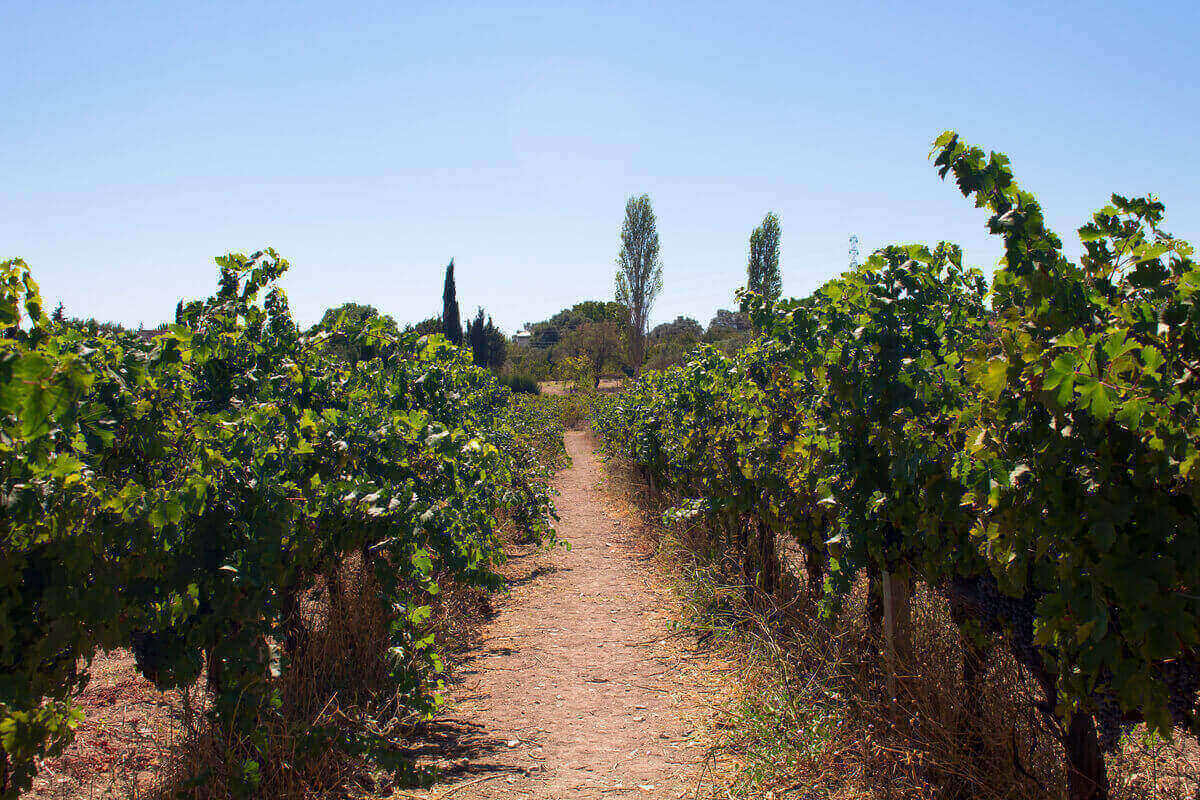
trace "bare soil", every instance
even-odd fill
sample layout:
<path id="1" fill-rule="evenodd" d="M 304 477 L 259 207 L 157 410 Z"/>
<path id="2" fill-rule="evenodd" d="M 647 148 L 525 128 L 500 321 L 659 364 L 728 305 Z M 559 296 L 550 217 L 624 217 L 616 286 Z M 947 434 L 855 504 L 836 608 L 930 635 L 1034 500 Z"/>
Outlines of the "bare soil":
<path id="1" fill-rule="evenodd" d="M 589 434 L 568 430 L 565 440 L 573 465 L 557 477 L 560 536 L 571 544 L 571 550 L 517 551 L 507 566 L 511 590 L 499 599 L 496 616 L 484 626 L 478 644 L 457 661 L 446 715 L 431 727 L 428 750 L 444 768 L 442 781 L 428 790 L 398 792 L 403 797 L 523 800 L 529 798 L 687 798 L 701 793 L 711 698 L 720 692 L 719 667 L 696 649 L 694 638 L 672 632 L 681 608 L 638 534 L 639 511 L 602 487 L 604 471 Z"/>
<path id="2" fill-rule="evenodd" d="M 90 669 L 91 680 L 76 701 L 85 714 L 73 742 L 61 756 L 44 761 L 29 796 L 41 800 L 77 800 L 136 796 L 157 783 L 160 770 L 171 759 L 171 749 L 183 734 L 178 715 L 178 693 L 159 691 L 138 672 L 133 655 L 124 649 L 97 655 Z"/>
<path id="3" fill-rule="evenodd" d="M 572 389 L 572 383 L 564 381 L 545 381 L 538 384 L 540 391 L 544 394 L 558 396 L 564 396 L 570 394 Z M 624 380 L 620 378 L 601 378 L 597 390 L 603 393 L 612 393 L 620 390 Z"/>

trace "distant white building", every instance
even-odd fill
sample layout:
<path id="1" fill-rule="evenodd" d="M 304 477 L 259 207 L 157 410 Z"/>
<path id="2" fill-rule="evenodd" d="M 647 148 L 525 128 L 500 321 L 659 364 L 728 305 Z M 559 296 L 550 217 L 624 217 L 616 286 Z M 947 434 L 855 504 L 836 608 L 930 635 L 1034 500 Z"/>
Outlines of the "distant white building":
<path id="1" fill-rule="evenodd" d="M 529 345 L 531 338 L 531 332 L 526 329 L 523 329 L 518 331 L 513 335 L 512 340 L 516 345 Z"/>

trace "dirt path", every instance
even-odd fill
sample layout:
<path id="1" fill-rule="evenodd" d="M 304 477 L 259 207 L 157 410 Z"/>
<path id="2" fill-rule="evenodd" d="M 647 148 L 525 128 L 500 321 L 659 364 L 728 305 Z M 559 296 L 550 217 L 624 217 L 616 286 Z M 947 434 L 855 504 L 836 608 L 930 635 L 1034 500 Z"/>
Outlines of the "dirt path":
<path id="1" fill-rule="evenodd" d="M 498 603 L 498 614 L 484 629 L 480 643 L 459 666 L 441 736 L 454 742 L 459 761 L 442 784 L 416 796 L 518 800 L 525 798 L 693 797 L 705 751 L 702 741 L 707 710 L 703 701 L 712 675 L 691 638 L 671 633 L 670 621 L 678 616 L 678 605 L 634 537 L 632 511 L 599 488 L 604 472 L 587 434 L 568 431 L 566 443 L 574 464 L 557 478 L 560 534 L 573 549 L 516 557 L 509 566 L 513 588 Z"/>

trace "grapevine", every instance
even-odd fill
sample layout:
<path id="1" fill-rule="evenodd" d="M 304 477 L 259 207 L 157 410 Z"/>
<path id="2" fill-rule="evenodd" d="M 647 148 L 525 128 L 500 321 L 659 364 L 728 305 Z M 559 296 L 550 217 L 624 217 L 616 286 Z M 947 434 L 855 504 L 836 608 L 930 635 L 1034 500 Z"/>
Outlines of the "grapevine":
<path id="1" fill-rule="evenodd" d="M 511 519 L 548 541 L 554 536 L 547 473 L 526 465 L 518 450 L 527 439 L 512 429 L 509 391 L 441 337 L 420 338 L 381 321 L 300 332 L 278 283 L 289 264 L 271 250 L 218 258 L 219 288 L 210 299 L 180 303 L 175 324 L 151 343 L 125 333 L 108 336 L 46 319 L 35 281 L 20 260 L 0 264 L 0 428 L 0 475 L 4 493 L 0 599 L 0 716 L 4 798 L 29 787 L 39 759 L 62 751 L 80 718 L 71 701 L 87 679 L 87 665 L 100 648 L 130 647 L 143 674 L 162 688 L 188 686 L 207 673 L 214 729 L 244 736 L 250 753 L 236 765 L 243 788 L 252 789 L 260 774 L 253 730 L 279 711 L 279 679 L 300 658 L 308 639 L 298 595 L 323 579 L 331 586 L 343 561 L 357 555 L 376 581 L 378 606 L 389 630 L 390 681 L 404 709 L 429 711 L 441 662 L 421 628 L 440 578 L 491 586 L 500 552 L 499 520 Z"/>
<path id="2" fill-rule="evenodd" d="M 1004 156 L 969 147 L 949 132 L 935 142 L 936 167 L 992 214 L 987 227 L 1004 241 L 1005 256 L 989 288 L 981 273 L 963 266 L 961 251 L 951 244 L 888 246 L 805 298 L 769 302 L 750 294 L 743 301 L 760 335 L 734 356 L 704 346 L 683 366 L 644 376 L 597 412 L 594 426 L 609 448 L 679 495 L 682 508 L 708 516 L 712 530 L 759 528 L 794 536 L 812 564 L 810 591 L 822 595 L 825 612 L 835 614 L 855 574 L 889 575 L 901 593 L 918 580 L 949 599 L 971 658 L 988 651 L 978 637 L 1000 639 L 1043 689 L 1039 706 L 1062 736 L 1075 796 L 1104 795 L 1103 757 L 1132 723 L 1141 722 L 1162 734 L 1200 733 L 1195 710 L 1200 649 L 1200 497 L 1193 468 L 1200 455 L 1200 275 L 1188 245 L 1161 230 L 1164 209 L 1156 199 L 1116 196 L 1079 231 L 1085 254 L 1077 265 L 1066 257 L 1033 196 L 1018 187 Z M 724 542 L 748 562 L 760 559 L 744 535 Z"/>

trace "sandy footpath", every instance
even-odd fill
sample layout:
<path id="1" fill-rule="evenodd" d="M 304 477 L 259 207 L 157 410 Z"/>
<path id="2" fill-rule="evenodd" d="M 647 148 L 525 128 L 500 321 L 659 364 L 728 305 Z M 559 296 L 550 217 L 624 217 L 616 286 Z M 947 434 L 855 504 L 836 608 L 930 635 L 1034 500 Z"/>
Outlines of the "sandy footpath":
<path id="1" fill-rule="evenodd" d="M 703 727 L 710 714 L 704 699 L 713 693 L 714 673 L 706 657 L 696 653 L 693 638 L 671 632 L 670 624 L 679 614 L 678 604 L 634 534 L 634 510 L 602 490 L 603 470 L 588 433 L 567 432 L 566 445 L 574 463 L 557 478 L 560 535 L 573 549 L 516 556 L 507 566 L 513 588 L 499 599 L 497 616 L 486 625 L 479 644 L 458 667 L 447 714 L 439 724 L 444 754 L 453 766 L 442 782 L 428 791 L 402 793 L 412 797 L 522 800 L 526 798 L 692 797 L 697 791 L 705 751 Z"/>

